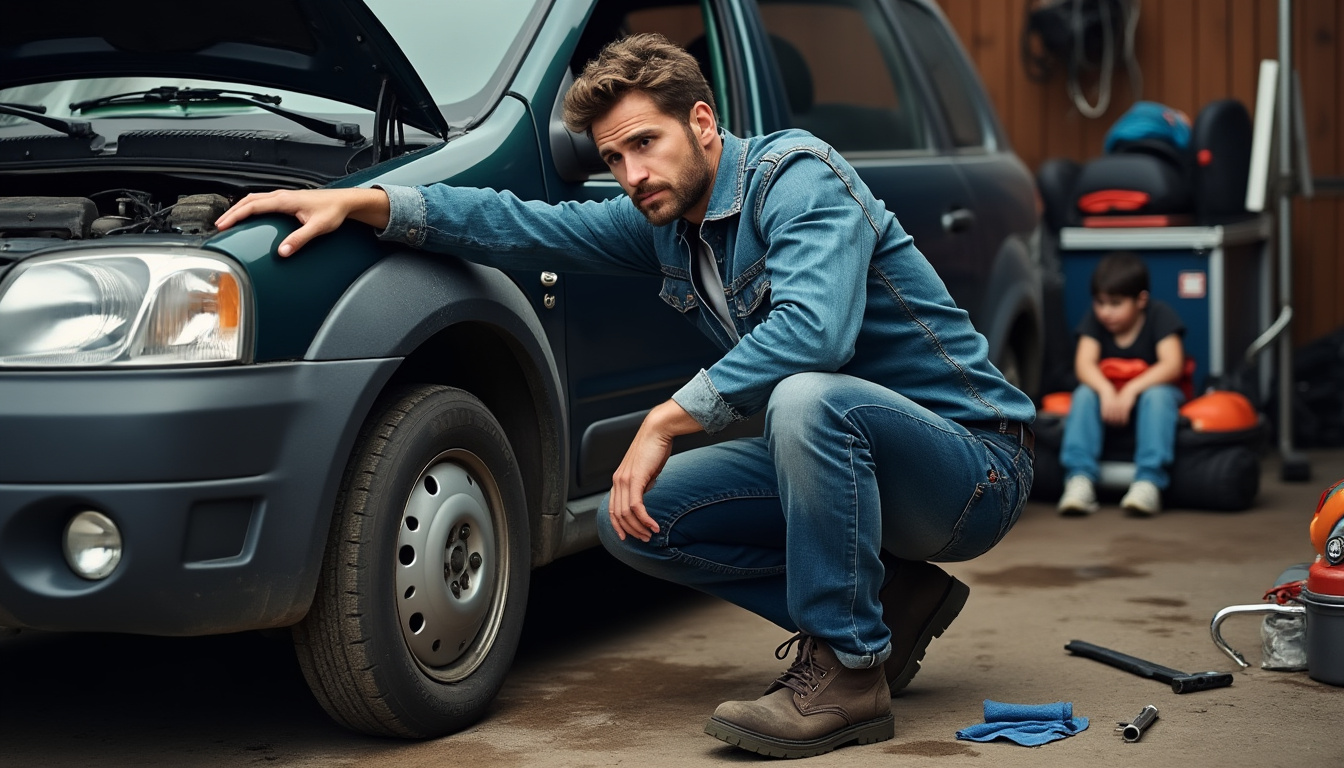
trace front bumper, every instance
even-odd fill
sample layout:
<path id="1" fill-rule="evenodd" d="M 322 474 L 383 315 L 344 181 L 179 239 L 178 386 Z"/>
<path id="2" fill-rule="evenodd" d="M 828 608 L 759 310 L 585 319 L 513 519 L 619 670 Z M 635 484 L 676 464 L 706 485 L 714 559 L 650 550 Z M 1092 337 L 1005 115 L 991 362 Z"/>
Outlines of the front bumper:
<path id="1" fill-rule="evenodd" d="M 399 359 L 284 363 L 207 369 L 0 373 L 0 626 L 69 631 L 108 631 L 171 635 L 209 634 L 292 624 L 305 614 L 314 593 L 336 493 L 353 442 L 367 411 L 399 363 Z M 91 508 L 109 515 L 123 532 L 123 560 L 104 581 L 87 581 L 73 574 L 62 555 L 61 534 L 71 514 Z"/>

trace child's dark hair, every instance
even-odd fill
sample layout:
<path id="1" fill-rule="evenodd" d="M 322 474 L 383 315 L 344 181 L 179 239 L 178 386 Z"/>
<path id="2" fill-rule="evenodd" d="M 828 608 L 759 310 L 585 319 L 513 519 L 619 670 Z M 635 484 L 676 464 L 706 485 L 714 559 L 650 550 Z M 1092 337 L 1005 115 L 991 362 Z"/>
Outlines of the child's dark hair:
<path id="1" fill-rule="evenodd" d="M 1145 262 L 1134 253 L 1126 251 L 1118 251 L 1107 255 L 1098 264 L 1093 273 L 1091 281 L 1091 293 L 1093 297 L 1104 295 L 1133 298 L 1137 298 L 1141 293 L 1149 290 L 1149 274 Z"/>

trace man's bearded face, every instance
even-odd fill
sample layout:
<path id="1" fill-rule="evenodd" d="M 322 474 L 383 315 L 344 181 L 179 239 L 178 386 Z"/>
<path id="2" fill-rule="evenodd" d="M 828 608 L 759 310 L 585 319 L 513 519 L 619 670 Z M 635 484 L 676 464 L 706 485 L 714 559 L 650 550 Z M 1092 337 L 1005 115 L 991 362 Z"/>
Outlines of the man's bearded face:
<path id="1" fill-rule="evenodd" d="M 630 194 L 640 212 L 655 226 L 664 226 L 680 218 L 709 192 L 712 176 L 712 170 L 705 150 L 696 142 L 690 128 L 686 127 L 684 134 L 686 141 L 686 151 L 672 180 L 659 180 L 651 178 L 637 186 Z M 668 194 L 656 194 L 662 190 Z"/>

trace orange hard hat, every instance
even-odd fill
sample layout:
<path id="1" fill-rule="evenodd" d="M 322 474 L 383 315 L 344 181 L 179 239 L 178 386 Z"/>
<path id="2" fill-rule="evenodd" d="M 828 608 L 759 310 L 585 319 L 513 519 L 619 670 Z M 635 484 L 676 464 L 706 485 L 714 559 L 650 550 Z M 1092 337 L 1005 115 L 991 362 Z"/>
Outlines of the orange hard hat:
<path id="1" fill-rule="evenodd" d="M 1198 432 L 1213 432 L 1236 431 L 1254 428 L 1258 422 L 1258 416 L 1253 406 L 1245 396 L 1233 391 L 1214 391 L 1191 400 L 1180 408 L 1180 414 L 1189 420 L 1194 430 Z"/>
<path id="2" fill-rule="evenodd" d="M 1063 416 L 1068 416 L 1071 406 L 1072 392 L 1068 391 L 1061 391 L 1048 394 L 1043 396 L 1041 410 L 1042 413 Z"/>

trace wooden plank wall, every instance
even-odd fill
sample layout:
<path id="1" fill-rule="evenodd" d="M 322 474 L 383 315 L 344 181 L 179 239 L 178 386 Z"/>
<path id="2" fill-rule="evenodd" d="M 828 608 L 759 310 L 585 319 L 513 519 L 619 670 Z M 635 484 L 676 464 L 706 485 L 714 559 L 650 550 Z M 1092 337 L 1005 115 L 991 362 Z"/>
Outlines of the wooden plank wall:
<path id="1" fill-rule="evenodd" d="M 1134 50 L 1142 72 L 1142 98 L 1175 106 L 1193 117 L 1202 105 L 1219 98 L 1238 98 L 1253 112 L 1260 59 L 1277 58 L 1278 0 L 1142 0 Z M 1019 57 L 1019 41 L 1027 5 L 1036 0 L 938 0 L 973 58 L 1017 152 L 1034 172 L 1044 158 L 1063 156 L 1083 161 L 1100 153 L 1105 132 L 1136 98 L 1123 67 L 1117 67 L 1110 109 L 1098 119 L 1085 119 L 1069 100 L 1062 71 L 1042 85 L 1029 80 Z M 1339 83 L 1344 72 L 1344 4 L 1336 0 L 1295 0 L 1293 56 L 1302 80 L 1307 133 L 1313 174 L 1318 177 L 1344 177 L 1344 105 Z M 1293 216 L 1295 341 L 1299 345 L 1344 326 L 1344 196 L 1333 190 L 1323 190 L 1312 200 L 1296 200 Z M 1089 102 L 1096 102 L 1095 79 L 1086 82 Z"/>

